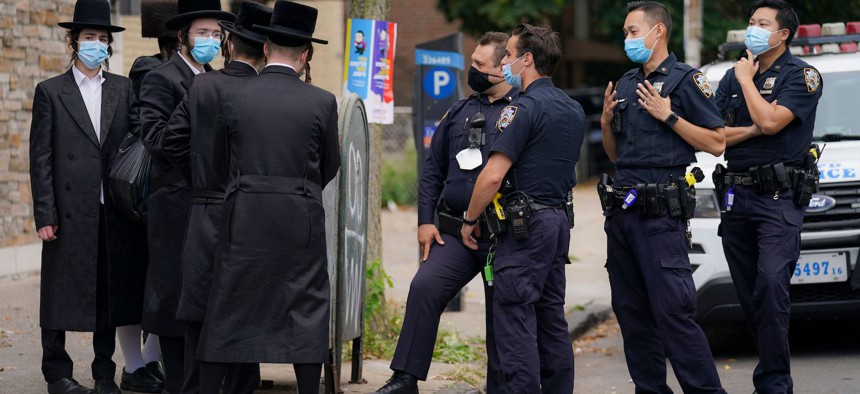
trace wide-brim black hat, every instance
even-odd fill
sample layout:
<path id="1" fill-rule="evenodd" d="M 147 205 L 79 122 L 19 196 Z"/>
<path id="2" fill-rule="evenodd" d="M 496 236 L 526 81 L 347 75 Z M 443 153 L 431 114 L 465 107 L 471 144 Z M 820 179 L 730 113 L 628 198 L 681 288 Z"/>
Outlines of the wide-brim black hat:
<path id="1" fill-rule="evenodd" d="M 165 21 L 172 17 L 177 15 L 178 11 L 177 0 L 141 0 L 140 7 L 141 31 L 141 36 L 148 38 L 176 37 L 176 31 L 167 29 L 164 25 Z"/>
<path id="2" fill-rule="evenodd" d="M 235 21 L 235 14 L 221 10 L 221 4 L 219 0 L 178 0 L 178 14 L 165 21 L 165 28 L 177 31 L 190 24 L 193 20 L 198 19 L 210 18 L 225 21 Z"/>
<path id="3" fill-rule="evenodd" d="M 327 45 L 328 41 L 313 37 L 318 13 L 317 9 L 312 7 L 284 0 L 280 0 L 275 3 L 271 20 L 268 27 L 259 25 L 255 25 L 251 28 L 255 31 L 263 33 L 270 37 L 278 38 L 293 42 L 301 43 L 306 42 L 314 42 Z"/>
<path id="4" fill-rule="evenodd" d="M 223 21 L 219 21 L 219 25 L 224 29 L 253 44 L 256 44 L 261 47 L 266 42 L 266 35 L 252 30 L 251 27 L 255 25 L 268 26 L 272 16 L 273 10 L 267 6 L 251 1 L 245 1 L 236 16 L 235 22 Z"/>
<path id="5" fill-rule="evenodd" d="M 61 22 L 57 24 L 66 29 L 91 28 L 102 30 L 106 30 L 109 32 L 120 32 L 126 29 L 123 27 L 112 25 L 110 19 L 110 3 L 106 0 L 78 0 L 75 5 L 74 13 L 72 22 Z"/>

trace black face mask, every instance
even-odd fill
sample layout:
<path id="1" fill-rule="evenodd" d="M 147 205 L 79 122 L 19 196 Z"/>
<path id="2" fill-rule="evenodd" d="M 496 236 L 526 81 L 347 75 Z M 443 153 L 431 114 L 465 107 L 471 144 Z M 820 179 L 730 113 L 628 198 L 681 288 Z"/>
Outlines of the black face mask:
<path id="1" fill-rule="evenodd" d="M 482 93 L 489 89 L 497 84 L 490 81 L 489 78 L 490 74 L 483 73 L 478 70 L 472 65 L 469 70 L 468 77 L 468 84 L 474 91 Z M 491 75 L 500 78 L 499 76 Z"/>

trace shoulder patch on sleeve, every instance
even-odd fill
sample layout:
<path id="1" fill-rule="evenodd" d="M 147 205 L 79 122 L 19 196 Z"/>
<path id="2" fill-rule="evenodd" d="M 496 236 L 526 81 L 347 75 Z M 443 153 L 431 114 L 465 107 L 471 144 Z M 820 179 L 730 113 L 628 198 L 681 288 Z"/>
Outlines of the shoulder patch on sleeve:
<path id="1" fill-rule="evenodd" d="M 694 82 L 701 92 L 709 99 L 713 94 L 713 90 L 709 81 L 705 75 L 701 72 L 694 73 L 692 76 Z"/>
<path id="2" fill-rule="evenodd" d="M 815 92 L 819 89 L 821 81 L 821 77 L 818 71 L 814 68 L 809 67 L 803 69 L 806 85 L 808 92 Z"/>
<path id="3" fill-rule="evenodd" d="M 518 110 L 518 107 L 511 105 L 507 105 L 502 111 L 496 124 L 497 128 L 502 133 L 506 127 L 512 123 L 515 117 Z"/>
<path id="4" fill-rule="evenodd" d="M 443 116 L 439 121 L 438 123 L 441 124 L 447 117 L 449 115 L 450 109 L 443 115 Z"/>

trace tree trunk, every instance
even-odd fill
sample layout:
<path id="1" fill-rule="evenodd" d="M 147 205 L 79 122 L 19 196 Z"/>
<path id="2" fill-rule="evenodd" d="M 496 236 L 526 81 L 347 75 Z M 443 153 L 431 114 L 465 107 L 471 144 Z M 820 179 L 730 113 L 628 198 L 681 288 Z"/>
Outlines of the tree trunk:
<path id="1" fill-rule="evenodd" d="M 367 247 L 367 261 L 381 261 L 382 257 L 381 201 L 381 148 L 382 126 L 378 124 L 369 124 L 369 171 L 368 212 Z M 387 20 L 389 8 L 389 0 L 351 0 L 349 18 L 362 19 Z"/>

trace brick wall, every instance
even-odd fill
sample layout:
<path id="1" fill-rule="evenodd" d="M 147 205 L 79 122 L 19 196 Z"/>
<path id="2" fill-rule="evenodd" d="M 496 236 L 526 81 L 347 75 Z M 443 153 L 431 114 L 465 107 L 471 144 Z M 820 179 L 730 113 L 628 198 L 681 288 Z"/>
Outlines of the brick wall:
<path id="1" fill-rule="evenodd" d="M 389 20 L 398 23 L 398 33 L 394 72 L 394 82 L 395 106 L 412 106 L 414 69 L 415 69 L 415 46 L 420 43 L 434 40 L 460 31 L 459 22 L 448 23 L 443 15 L 436 8 L 436 1 L 418 0 L 394 0 L 390 4 Z M 474 38 L 467 36 L 464 40 L 463 48 L 466 61 L 465 67 L 468 68 L 470 57 L 475 45 Z M 464 85 L 464 89 L 468 92 L 468 87 Z"/>
<path id="2" fill-rule="evenodd" d="M 32 212 L 32 201 L 29 179 L 29 131 L 33 96 L 36 83 L 64 72 L 68 63 L 64 29 L 57 26 L 58 21 L 71 21 L 74 8 L 74 0 L 4 0 L 0 5 L 0 83 L 0 247 L 36 242 Z"/>

